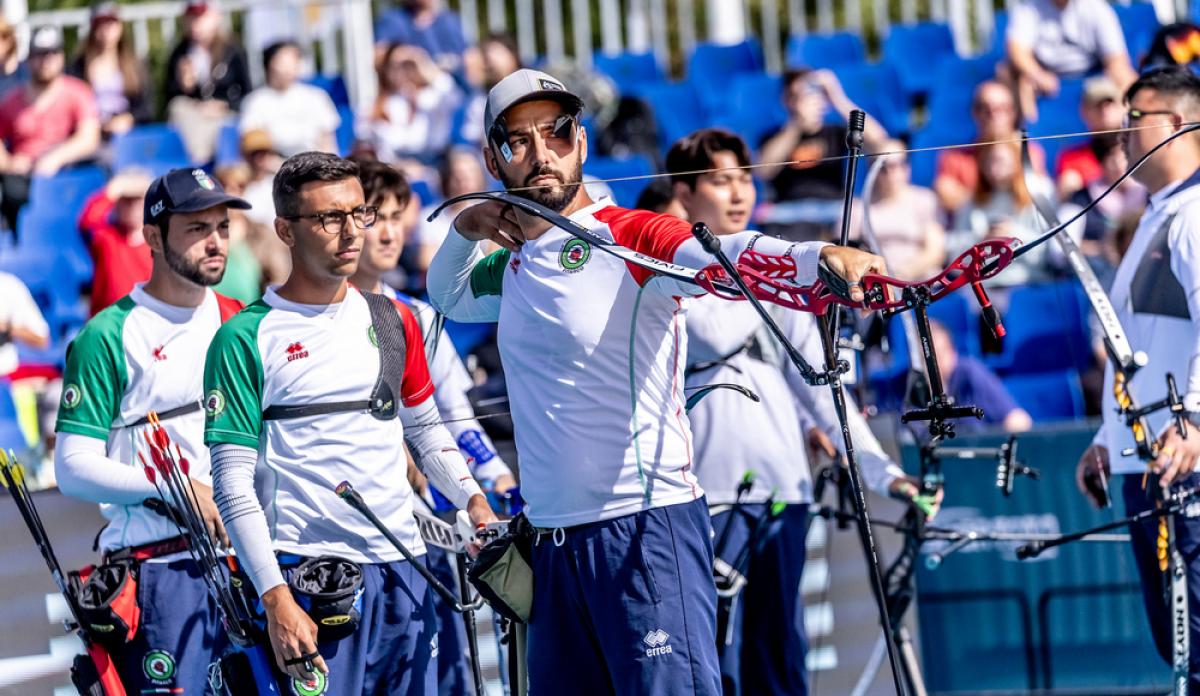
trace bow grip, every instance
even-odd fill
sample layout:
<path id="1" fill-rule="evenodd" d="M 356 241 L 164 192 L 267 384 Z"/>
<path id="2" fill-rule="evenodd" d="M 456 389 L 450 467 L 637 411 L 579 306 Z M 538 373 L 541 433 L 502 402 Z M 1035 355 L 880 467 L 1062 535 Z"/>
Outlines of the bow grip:
<path id="1" fill-rule="evenodd" d="M 696 222 L 691 229 L 693 235 L 700 243 L 706 252 L 715 256 L 721 251 L 720 243 L 716 236 L 704 222 Z"/>

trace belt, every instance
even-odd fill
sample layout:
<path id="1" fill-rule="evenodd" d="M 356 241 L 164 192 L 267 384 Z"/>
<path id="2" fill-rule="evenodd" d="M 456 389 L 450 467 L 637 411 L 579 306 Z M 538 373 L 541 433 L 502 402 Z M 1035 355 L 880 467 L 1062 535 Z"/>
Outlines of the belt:
<path id="1" fill-rule="evenodd" d="M 157 417 L 160 421 L 200 411 L 202 407 L 201 402 L 195 401 L 168 410 L 157 413 Z M 148 415 L 130 423 L 126 424 L 122 427 L 130 428 L 148 425 L 150 421 Z"/>
<path id="2" fill-rule="evenodd" d="M 166 556 L 185 551 L 189 548 L 187 538 L 181 535 L 166 539 L 135 546 L 121 548 L 105 554 L 107 562 L 127 560 L 143 561 Z"/>

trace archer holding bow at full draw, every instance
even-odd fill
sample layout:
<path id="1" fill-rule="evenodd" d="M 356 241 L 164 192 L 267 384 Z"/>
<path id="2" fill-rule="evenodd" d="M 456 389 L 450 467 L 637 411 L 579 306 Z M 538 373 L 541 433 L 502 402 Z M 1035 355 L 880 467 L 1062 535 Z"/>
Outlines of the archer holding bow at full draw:
<path id="1" fill-rule="evenodd" d="M 1200 428 L 1194 423 L 1200 408 L 1200 133 L 1178 137 L 1136 171 L 1135 177 L 1150 190 L 1150 201 L 1110 288 L 1112 302 L 1133 349 L 1148 354 L 1148 364 L 1130 380 L 1128 388 L 1137 403 L 1149 403 L 1162 398 L 1167 373 L 1185 377 L 1184 406 L 1190 415 L 1186 436 L 1178 431 L 1166 409 L 1148 416 L 1153 431 L 1160 434 L 1161 456 L 1151 464 L 1164 486 L 1200 485 L 1196 467 L 1200 454 Z M 1171 67 L 1148 71 L 1127 90 L 1127 152 L 1133 162 L 1188 123 L 1200 122 L 1200 79 L 1187 68 Z M 1077 466 L 1079 489 L 1100 504 L 1100 472 L 1123 475 L 1122 491 L 1127 511 L 1131 515 L 1155 506 L 1152 494 L 1144 488 L 1145 463 L 1128 450 L 1135 450 L 1131 431 L 1119 415 L 1113 392 L 1114 371 L 1110 364 L 1106 369 L 1102 427 Z M 1143 586 L 1144 600 L 1159 653 L 1170 662 L 1172 652 L 1169 613 L 1163 594 L 1163 576 L 1158 564 L 1157 520 L 1148 520 L 1131 529 L 1131 539 Z M 1189 692 L 1200 690 L 1200 518 L 1193 503 L 1176 516 L 1176 544 L 1188 567 L 1190 630 Z"/>
<path id="2" fill-rule="evenodd" d="M 557 693 L 569 683 L 572 693 L 720 694 L 711 530 L 704 494 L 693 471 L 692 439 L 683 398 L 688 298 L 703 293 L 697 287 L 651 273 L 597 250 L 562 229 L 493 200 L 461 212 L 428 272 L 431 303 L 456 321 L 499 321 L 498 341 L 506 372 L 522 376 L 508 384 L 529 519 L 540 530 L 533 552 L 534 589 L 527 648 L 530 693 Z M 685 222 L 670 216 L 619 208 L 608 201 L 593 202 L 580 184 L 588 139 L 580 124 L 582 102 L 553 76 L 522 69 L 495 85 L 486 99 L 484 160 L 490 172 L 510 190 L 560 213 L 613 243 L 655 258 L 698 269 L 712 262 Z M 851 283 L 852 298 L 863 299 L 857 283 L 866 273 L 885 273 L 882 258 L 850 249 L 812 243 L 794 244 L 748 232 L 722 237 L 723 250 L 735 260 L 746 249 L 795 260 L 797 285 L 815 282 L 820 261 Z M 485 257 L 478 244 L 488 239 L 504 248 Z"/>

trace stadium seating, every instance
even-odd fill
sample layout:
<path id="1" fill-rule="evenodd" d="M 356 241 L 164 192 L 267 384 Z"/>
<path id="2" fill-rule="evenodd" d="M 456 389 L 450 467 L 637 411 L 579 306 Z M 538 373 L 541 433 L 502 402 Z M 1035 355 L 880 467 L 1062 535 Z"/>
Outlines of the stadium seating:
<path id="1" fill-rule="evenodd" d="M 911 100 L 906 95 L 896 88 L 899 78 L 896 68 L 887 63 L 846 66 L 836 70 L 837 76 L 848 97 L 863 110 L 878 120 L 888 132 L 896 135 L 910 131 L 909 116 Z M 842 116 L 834 114 L 840 121 Z"/>
<path id="2" fill-rule="evenodd" d="M 347 156 L 350 152 L 354 143 L 355 135 L 356 118 L 352 109 L 348 106 L 343 105 L 338 107 L 338 114 L 341 120 L 338 128 L 335 134 L 336 141 L 339 152 L 342 156 Z"/>
<path id="3" fill-rule="evenodd" d="M 1078 375 L 1073 369 L 1039 374 L 1009 376 L 1004 379 L 1004 384 L 1017 402 L 1038 423 L 1079 418 L 1084 417 L 1084 400 Z"/>
<path id="4" fill-rule="evenodd" d="M 1159 27 L 1159 21 L 1153 4 L 1149 2 L 1136 1 L 1129 4 L 1112 3 L 1112 6 L 1120 22 L 1126 44 L 1135 66 L 1143 53 L 1148 49 L 1155 33 Z"/>
<path id="5" fill-rule="evenodd" d="M 593 58 L 594 68 L 599 72 L 611 78 L 616 85 L 623 90 L 633 84 L 662 82 L 666 79 L 655 57 L 652 53 L 623 53 L 615 55 L 607 55 L 598 51 Z"/>
<path id="6" fill-rule="evenodd" d="M 66 272 L 77 288 L 90 284 L 94 271 L 94 266 L 91 256 L 78 231 L 77 210 L 27 206 L 20 211 L 17 222 L 18 232 L 21 242 L 21 250 L 33 254 L 63 260 L 66 265 L 59 270 Z"/>
<path id="7" fill-rule="evenodd" d="M 151 124 L 136 127 L 127 133 L 113 137 L 112 144 L 114 170 L 118 171 L 127 167 L 134 166 L 149 170 L 152 175 L 159 176 L 174 168 L 189 167 L 192 163 L 180 135 L 168 124 Z"/>
<path id="8" fill-rule="evenodd" d="M 786 50 L 786 62 L 790 67 L 837 68 L 865 63 L 866 51 L 861 37 L 857 34 L 849 32 L 835 32 L 828 34 L 793 35 L 789 38 Z"/>
<path id="9" fill-rule="evenodd" d="M 778 76 L 762 73 L 736 75 L 729 87 L 726 107 L 714 114 L 713 124 L 733 131 L 742 137 L 751 148 L 756 148 L 764 138 L 782 126 L 787 121 L 787 113 L 780 98 L 781 80 Z"/>
<path id="10" fill-rule="evenodd" d="M 734 76 L 745 73 L 762 73 L 764 69 L 762 50 L 757 41 L 749 40 L 734 45 L 720 45 L 704 43 L 698 44 L 688 61 L 686 77 L 687 81 L 694 86 L 706 109 L 714 112 L 723 106 L 730 81 Z"/>
<path id="11" fill-rule="evenodd" d="M 624 92 L 629 96 L 636 97 L 646 102 L 653 111 L 658 129 L 660 147 L 665 151 L 677 140 L 695 130 L 708 125 L 707 112 L 700 98 L 692 84 L 687 82 L 673 82 L 669 83 L 645 83 L 632 86 Z"/>
<path id="12" fill-rule="evenodd" d="M 882 43 L 882 60 L 894 66 L 899 78 L 899 84 L 909 96 L 927 94 L 934 85 L 936 73 L 930 66 L 939 64 L 944 58 L 955 55 L 954 40 L 948 25 L 934 22 L 923 22 L 910 25 L 895 25 Z"/>
<path id="13" fill-rule="evenodd" d="M 1085 370 L 1092 362 L 1091 346 L 1087 333 L 1086 319 L 1088 310 L 1081 288 L 1073 281 L 1062 282 L 1023 286 L 1013 290 L 1004 316 L 1019 318 L 1005 323 L 1008 332 L 1003 341 L 1002 354 L 988 357 L 989 364 L 1000 373 L 1008 375 L 1068 370 Z"/>
<path id="14" fill-rule="evenodd" d="M 240 145 L 240 134 L 238 124 L 234 119 L 223 125 L 219 131 L 215 158 L 215 165 L 219 167 L 236 164 L 242 160 Z"/>
<path id="15" fill-rule="evenodd" d="M 29 205 L 36 208 L 46 207 L 58 210 L 68 210 L 79 212 L 87 198 L 105 186 L 108 176 L 104 169 L 94 165 L 81 165 L 62 170 L 50 177 L 34 176 L 31 181 Z"/>
<path id="16" fill-rule="evenodd" d="M 621 159 L 598 157 L 590 157 L 584 166 L 585 173 L 600 179 L 608 179 L 655 174 L 654 164 L 645 157 L 636 156 L 626 159 Z M 618 204 L 624 207 L 633 207 L 642 191 L 649 184 L 649 179 L 636 179 L 628 181 L 608 181 L 607 184 Z"/>
<path id="17" fill-rule="evenodd" d="M 23 434 L 18 424 L 16 410 L 9 383 L 5 380 L 0 380 L 0 449 L 6 450 L 11 449 L 18 452 L 25 449 L 27 445 Z"/>
<path id="18" fill-rule="evenodd" d="M 309 84 L 320 88 L 327 92 L 336 107 L 349 106 L 350 102 L 347 86 L 342 76 L 340 75 L 329 76 L 325 75 L 315 75 L 304 81 Z"/>

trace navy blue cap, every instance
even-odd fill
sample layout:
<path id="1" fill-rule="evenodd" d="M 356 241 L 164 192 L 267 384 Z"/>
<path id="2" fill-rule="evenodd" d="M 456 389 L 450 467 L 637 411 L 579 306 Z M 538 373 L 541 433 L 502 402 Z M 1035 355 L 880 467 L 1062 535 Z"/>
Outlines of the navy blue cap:
<path id="1" fill-rule="evenodd" d="M 243 199 L 227 194 L 219 183 L 200 168 L 188 169 L 173 169 L 151 183 L 146 194 L 144 212 L 144 217 L 147 222 L 156 220 L 166 213 L 183 213 L 200 211 L 222 205 L 241 210 L 250 209 L 251 205 Z"/>

